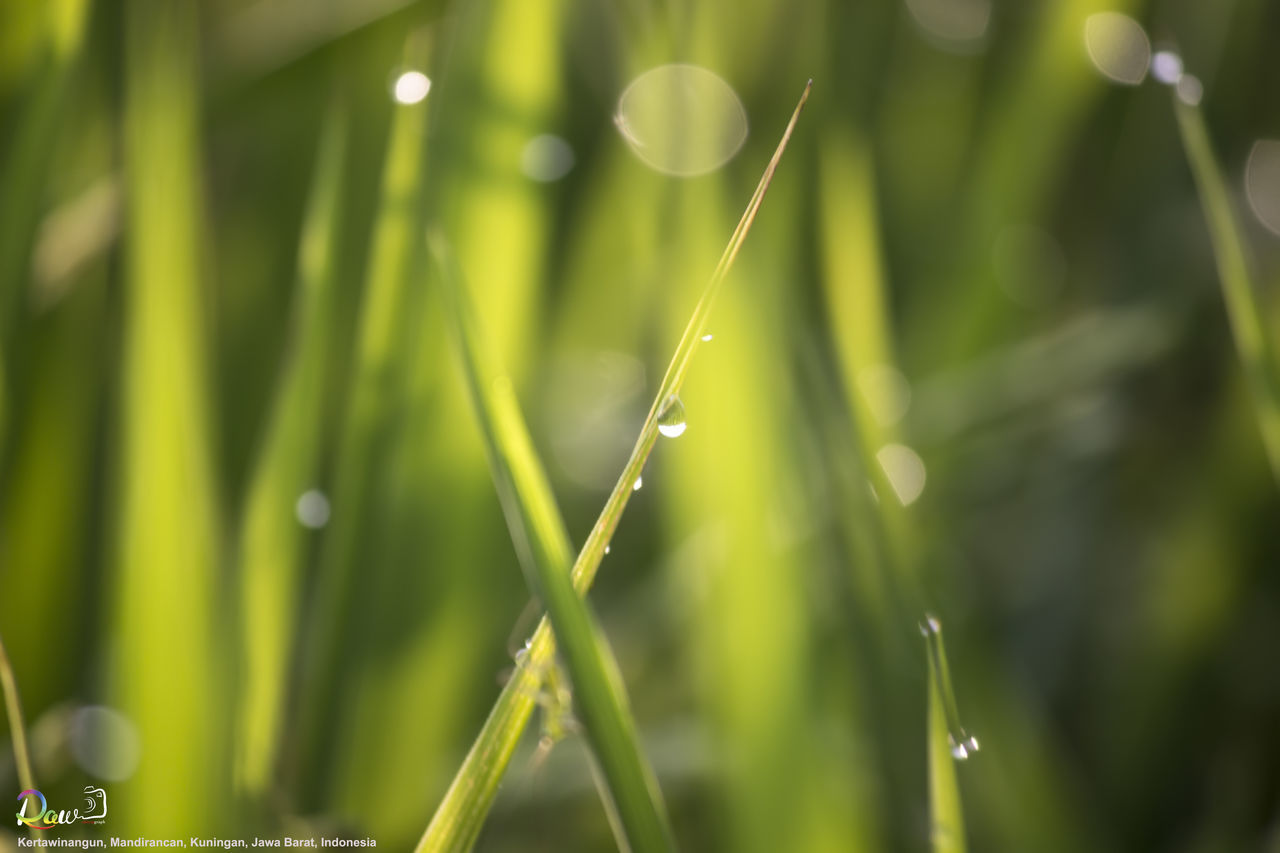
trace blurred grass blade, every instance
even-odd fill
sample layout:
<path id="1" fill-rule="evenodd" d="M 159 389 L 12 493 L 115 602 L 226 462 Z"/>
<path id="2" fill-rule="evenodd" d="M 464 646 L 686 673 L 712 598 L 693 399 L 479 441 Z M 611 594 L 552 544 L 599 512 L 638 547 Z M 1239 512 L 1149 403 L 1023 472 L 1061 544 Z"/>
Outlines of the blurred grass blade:
<path id="1" fill-rule="evenodd" d="M 201 293 L 199 107 L 197 10 L 192 5 L 158 0 L 132 0 L 126 6 L 124 132 L 128 206 L 124 335 L 122 365 L 122 465 L 112 647 L 115 701 L 135 723 L 146 746 L 125 795 L 131 803 L 167 803 L 164 809 L 128 809 L 117 826 L 119 832 L 174 836 L 210 830 L 221 805 L 223 664 L 215 633 L 222 608 L 217 575 L 221 537 L 210 435 L 213 420 L 206 397 L 207 370 Z"/>
<path id="2" fill-rule="evenodd" d="M 330 344 L 337 286 L 335 256 L 343 222 L 340 212 L 348 120 L 345 108 L 336 104 L 329 109 L 320 140 L 310 198 L 301 237 L 291 348 L 286 358 L 271 418 L 248 494 L 242 522 L 239 571 L 242 597 L 244 686 L 239 709 L 235 773 L 237 784 L 249 792 L 263 792 L 270 780 L 280 736 L 301 590 L 300 572 L 305 554 L 306 533 L 295 517 L 294 501 L 317 482 L 321 444 L 324 436 L 325 387 L 333 362 Z"/>
<path id="3" fill-rule="evenodd" d="M 937 853 L 964 853 L 966 845 L 962 810 L 955 765 L 956 736 L 952 732 L 958 730 L 958 720 L 939 623 L 932 617 L 928 617 L 921 629 L 926 639 L 928 695 L 927 706 L 927 756 L 929 772 L 931 832 L 932 849 Z M 962 741 L 958 749 L 966 749 Z"/>
<path id="4" fill-rule="evenodd" d="M 1200 108 L 1184 103 L 1175 93 L 1174 106 L 1183 144 L 1198 190 L 1211 238 L 1232 333 L 1252 397 L 1264 445 L 1276 480 L 1280 484 L 1280 363 L 1277 359 L 1280 352 L 1268 329 L 1265 310 L 1260 303 L 1252 277 L 1242 231 L 1236 219 L 1222 173 L 1214 154 Z"/>
<path id="5" fill-rule="evenodd" d="M 432 249 L 441 272 L 459 356 L 484 438 L 497 491 L 513 537 L 528 556 L 534 576 L 530 585 L 545 603 L 577 698 L 575 702 L 625 835 L 619 844 L 639 853 L 674 849 L 674 842 L 653 771 L 641 752 L 638 736 L 612 652 L 587 603 L 578 594 L 571 581 L 572 550 L 544 472 L 531 443 L 509 380 L 495 369 L 485 341 L 478 330 L 461 275 L 441 236 L 432 234 Z M 527 654 L 519 666 L 530 666 Z"/>
<path id="6" fill-rule="evenodd" d="M 3 691 L 5 711 L 14 752 L 14 758 L 19 782 L 24 790 L 31 790 L 37 788 L 30 758 L 29 741 L 27 736 L 20 695 L 12 665 L 2 638 L 0 638 L 0 687 Z"/>
<path id="7" fill-rule="evenodd" d="M 516 745 L 532 711 L 540 673 L 552 660 L 554 645 L 548 620 L 544 618 L 527 644 L 525 662 L 505 686 L 419 844 L 418 851 L 461 851 L 470 849 L 478 835 Z M 629 459 L 573 566 L 571 578 L 575 589 L 582 595 L 590 588 L 604 554 L 639 475 L 658 436 L 658 420 L 668 398 L 680 390 L 693 353 L 700 342 L 715 296 L 732 266 L 759 209 L 809 93 L 813 81 L 809 81 L 791 117 L 780 142 L 705 289 L 684 332 Z"/>
<path id="8" fill-rule="evenodd" d="M 343 419 L 337 440 L 331 500 L 332 519 L 325 533 L 303 652 L 299 734 L 299 765 L 293 769 L 309 801 L 332 776 L 327 772 L 336 752 L 329 740 L 343 708 L 336 682 L 343 674 L 349 616 L 357 598 L 352 592 L 359 555 L 359 538 L 373 489 L 369 483 L 379 469 L 378 454 L 404 382 L 408 284 L 421 259 L 422 195 L 426 174 L 425 151 L 429 105 L 424 102 L 395 104 L 382 174 L 379 204 L 374 224 Z M 404 68 L 426 68 L 429 51 L 429 36 L 423 31 L 406 40 Z"/>

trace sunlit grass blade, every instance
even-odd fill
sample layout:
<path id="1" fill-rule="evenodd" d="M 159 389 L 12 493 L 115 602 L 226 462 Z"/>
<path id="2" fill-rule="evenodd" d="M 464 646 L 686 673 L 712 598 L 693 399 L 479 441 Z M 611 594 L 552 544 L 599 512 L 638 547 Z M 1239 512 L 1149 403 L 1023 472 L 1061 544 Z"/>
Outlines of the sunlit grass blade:
<path id="1" fill-rule="evenodd" d="M 586 601 L 578 595 L 571 580 L 572 551 L 544 471 L 530 440 L 511 385 L 495 367 L 469 305 L 460 271 L 439 234 L 432 234 L 432 249 L 439 267 L 460 358 L 488 452 L 494 480 L 511 533 L 521 551 L 527 554 L 531 574 L 530 586 L 543 600 L 574 689 L 575 705 L 599 765 L 624 835 L 618 842 L 634 852 L 673 850 L 675 846 L 655 776 L 644 755 L 613 654 Z M 527 655 L 520 665 L 529 666 Z"/>
<path id="2" fill-rule="evenodd" d="M 19 783 L 25 791 L 37 788 L 30 756 L 29 741 L 27 736 L 19 690 L 11 663 L 2 638 L 0 638 L 0 688 L 3 692 L 4 705 Z"/>
<path id="3" fill-rule="evenodd" d="M 1275 477 L 1280 482 L 1280 354 L 1267 325 L 1267 312 L 1259 301 L 1241 228 L 1237 221 L 1221 170 L 1215 156 L 1199 106 L 1188 105 L 1174 94 L 1174 107 L 1185 152 L 1193 174 L 1210 234 L 1234 341 L 1252 397 L 1263 442 Z"/>
<path id="4" fill-rule="evenodd" d="M 197 14 L 193 6 L 158 0 L 133 0 L 126 6 L 124 132 L 128 203 L 124 335 L 122 345 L 122 438 L 111 669 L 115 703 L 135 723 L 146 746 L 123 797 L 132 802 L 167 803 L 165 809 L 125 810 L 117 830 L 178 836 L 208 829 L 221 801 L 223 668 L 216 633 L 222 611 L 218 573 L 221 536 L 211 445 L 201 274 L 201 166 L 198 141 Z"/>
<path id="5" fill-rule="evenodd" d="M 963 737 L 958 722 L 940 626 L 935 619 L 929 617 L 921 629 L 926 638 L 927 674 L 927 751 L 932 849 L 937 853 L 963 853 L 966 849 L 964 823 L 955 764 L 958 750 L 968 749 L 964 741 L 957 744 L 956 737 Z"/>
<path id="6" fill-rule="evenodd" d="M 549 621 L 544 618 L 527 644 L 526 665 L 519 668 L 503 690 L 419 844 L 418 851 L 469 850 L 478 835 L 516 745 L 532 711 L 539 672 L 550 662 L 555 651 Z M 679 391 L 696 348 L 701 340 L 713 302 L 739 251 L 759 209 L 812 87 L 809 81 L 787 125 L 785 131 L 690 318 L 629 459 L 572 568 L 572 583 L 580 594 L 589 589 L 636 481 L 659 435 L 657 423 L 667 400 Z"/>
<path id="7" fill-rule="evenodd" d="M 311 195 L 301 237 L 291 348 L 285 360 L 275 404 L 249 491 L 242 521 L 239 572 L 242 598 L 243 650 L 243 688 L 239 708 L 235 772 L 237 783 L 247 791 L 260 792 L 269 784 L 279 744 L 301 591 L 300 573 L 305 553 L 305 531 L 295 517 L 295 500 L 315 484 L 324 429 L 325 387 L 334 360 L 330 343 L 336 291 L 336 251 L 343 222 L 340 212 L 348 120 L 344 108 L 334 105 L 327 116 L 319 144 Z"/>

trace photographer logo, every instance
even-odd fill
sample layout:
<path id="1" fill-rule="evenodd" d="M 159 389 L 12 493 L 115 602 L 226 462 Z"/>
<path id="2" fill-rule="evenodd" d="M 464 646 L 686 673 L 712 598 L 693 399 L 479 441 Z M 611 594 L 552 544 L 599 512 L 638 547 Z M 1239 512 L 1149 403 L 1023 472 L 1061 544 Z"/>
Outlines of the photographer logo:
<path id="1" fill-rule="evenodd" d="M 80 809 L 58 810 L 49 807 L 46 798 L 39 790 L 31 789 L 22 791 L 17 797 L 20 807 L 16 815 L 18 826 L 25 825 L 32 829 L 45 830 L 78 822 L 89 823 L 103 823 L 107 813 L 106 791 L 101 787 L 85 786 L 83 793 L 86 812 L 82 814 Z"/>

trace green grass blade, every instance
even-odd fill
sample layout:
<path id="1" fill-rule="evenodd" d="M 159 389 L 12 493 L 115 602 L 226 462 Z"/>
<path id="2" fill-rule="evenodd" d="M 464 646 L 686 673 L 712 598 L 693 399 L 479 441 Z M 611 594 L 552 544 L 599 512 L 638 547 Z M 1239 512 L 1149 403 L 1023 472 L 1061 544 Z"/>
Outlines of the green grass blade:
<path id="1" fill-rule="evenodd" d="M 576 694 L 576 705 L 626 836 L 619 842 L 635 852 L 673 850 L 675 846 L 653 770 L 643 756 L 622 683 L 608 643 L 585 602 L 573 587 L 570 575 L 572 551 L 547 479 L 531 442 L 510 383 L 495 367 L 477 326 L 459 270 L 440 236 L 433 235 L 432 248 L 441 271 L 457 347 L 489 456 L 495 484 L 514 539 L 528 558 L 532 572 L 531 585 L 545 604 Z M 528 666 L 527 654 L 521 665 Z"/>
<path id="2" fill-rule="evenodd" d="M 959 726 L 940 626 L 935 619 L 929 617 L 921 629 L 926 638 L 926 651 L 928 664 L 927 741 L 932 849 L 937 853 L 963 853 L 966 849 L 964 824 L 953 750 L 957 737 L 963 737 Z"/>
<path id="3" fill-rule="evenodd" d="M 1222 173 L 1213 151 L 1200 108 L 1184 103 L 1174 94 L 1174 107 L 1185 152 L 1194 177 L 1209 230 L 1233 337 L 1252 397 L 1263 442 L 1275 477 L 1280 483 L 1280 363 L 1277 346 L 1268 329 L 1265 310 L 1260 303 L 1252 276 L 1242 231 L 1236 219 Z"/>
<path id="4" fill-rule="evenodd" d="M 519 667 L 503 690 L 426 831 L 417 849 L 421 851 L 459 851 L 469 850 L 478 835 L 516 745 L 533 709 L 539 673 L 553 659 L 554 647 L 549 620 L 543 619 L 527 644 L 526 666 Z M 681 339 L 629 459 L 572 568 L 572 582 L 578 593 L 584 594 L 592 584 L 609 541 L 658 436 L 658 419 L 667 399 L 681 387 L 694 351 L 701 340 L 715 296 L 732 266 L 762 202 L 809 94 L 810 80 L 786 128 L 784 134 L 697 305 Z"/>
<path id="5" fill-rule="evenodd" d="M 343 420 L 337 437 L 331 500 L 333 515 L 324 537 L 302 658 L 298 765 L 291 770 L 304 790 L 304 801 L 315 801 L 332 779 L 329 769 L 336 752 L 329 740 L 343 709 L 339 687 L 350 616 L 358 597 L 353 592 L 359 560 L 360 539 L 374 487 L 381 442 L 395 414 L 395 406 L 404 381 L 409 285 L 421 261 L 422 196 L 427 172 L 424 154 L 427 136 L 429 101 L 395 105 L 383 168 L 378 209 L 374 224 Z M 426 32 L 410 37 L 404 51 L 405 68 L 426 68 L 430 45 Z"/>
<path id="6" fill-rule="evenodd" d="M 32 766 L 20 695 L 13 669 L 2 638 L 0 638 L 0 688 L 3 692 L 5 710 L 14 752 L 14 756 L 19 782 L 24 790 L 31 790 L 37 788 Z"/>
<path id="7" fill-rule="evenodd" d="M 235 772 L 237 784 L 247 791 L 262 792 L 270 781 L 281 731 L 300 592 L 300 575 L 307 535 L 293 515 L 297 497 L 316 482 L 324 419 L 325 387 L 332 363 L 330 340 L 336 290 L 335 255 L 343 222 L 339 213 L 348 122 L 345 109 L 335 105 L 327 117 L 319 145 L 311 195 L 301 236 L 298 291 L 295 297 L 293 340 L 283 370 L 273 413 L 249 491 L 242 522 L 239 569 L 242 600 L 244 685 L 239 712 Z"/>
<path id="8" fill-rule="evenodd" d="M 122 365 L 122 459 L 111 678 L 118 707 L 134 721 L 146 746 L 136 771 L 120 795 L 131 802 L 168 802 L 168 808 L 125 811 L 118 832 L 175 835 L 205 832 L 220 807 L 222 666 L 218 644 L 220 522 L 212 450 L 201 282 L 201 169 L 198 138 L 197 15 L 193 6 L 159 0 L 133 0 L 126 6 L 124 133 L 127 182 L 126 302 Z M 174 801 L 177 789 L 187 794 Z"/>

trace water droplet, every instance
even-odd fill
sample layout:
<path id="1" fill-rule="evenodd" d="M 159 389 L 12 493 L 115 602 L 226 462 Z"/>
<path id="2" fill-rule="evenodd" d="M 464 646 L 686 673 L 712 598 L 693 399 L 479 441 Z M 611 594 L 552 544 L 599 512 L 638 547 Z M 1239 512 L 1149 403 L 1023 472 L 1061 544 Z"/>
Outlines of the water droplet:
<path id="1" fill-rule="evenodd" d="M 298 499 L 295 506 L 295 514 L 300 524 L 311 529 L 318 529 L 325 526 L 330 516 L 330 504 L 324 493 L 314 489 L 304 492 Z"/>
<path id="2" fill-rule="evenodd" d="M 1085 19 L 1084 39 L 1087 52 L 1094 65 L 1102 74 L 1115 82 L 1128 85 L 1137 85 L 1145 78 L 1151 53 L 1149 40 L 1143 28 L 1131 17 L 1117 12 L 1098 12 Z"/>
<path id="3" fill-rule="evenodd" d="M 912 448 L 899 444 L 886 444 L 877 452 L 876 457 L 901 504 L 905 507 L 915 502 L 923 492 L 926 480 L 926 470 L 923 460 Z"/>
<path id="4" fill-rule="evenodd" d="M 1183 74 L 1176 84 L 1175 90 L 1177 95 L 1182 102 L 1190 106 L 1199 106 L 1203 96 L 1203 85 L 1199 78 L 1191 74 Z"/>
<path id="5" fill-rule="evenodd" d="M 1151 73 L 1156 80 L 1167 85 L 1176 85 L 1183 75 L 1183 61 L 1179 55 L 1171 51 L 1157 51 L 1151 59 Z"/>
<path id="6" fill-rule="evenodd" d="M 115 782 L 124 781 L 133 775 L 140 757 L 140 737 L 136 726 L 129 718 L 114 709 L 104 706 L 85 706 L 74 711 L 70 724 L 69 749 L 78 766 L 87 773 L 104 780 Z"/>
<path id="7" fill-rule="evenodd" d="M 706 334 L 701 337 L 702 342 L 710 342 L 713 338 L 713 334 Z"/>
<path id="8" fill-rule="evenodd" d="M 728 162 L 740 149 L 747 136 L 747 117 L 741 101 L 727 82 L 709 70 L 690 64 L 669 64 L 652 69 L 637 77 L 620 96 L 615 117 L 615 124 L 635 154 L 655 170 L 675 176 L 690 177 L 713 171 Z"/>
<path id="9" fill-rule="evenodd" d="M 991 9 L 990 0 L 906 0 L 906 5 L 912 17 L 924 33 L 942 42 L 939 47 L 959 52 L 972 46 L 965 44 L 979 40 L 985 35 L 990 21 Z"/>
<path id="10" fill-rule="evenodd" d="M 678 396 L 669 397 L 658 418 L 658 430 L 664 436 L 671 438 L 677 437 L 683 434 L 687 427 L 684 405 Z"/>
<path id="11" fill-rule="evenodd" d="M 1248 157 L 1245 169 L 1245 188 L 1247 200 L 1255 216 L 1269 230 L 1280 236 L 1280 140 L 1259 140 L 1253 146 Z"/>
<path id="12" fill-rule="evenodd" d="M 521 154 L 521 169 L 524 174 L 534 180 L 542 182 L 552 182 L 562 178 L 574 167 L 575 159 L 573 150 L 563 138 L 554 135 L 544 134 L 532 138 L 524 147 Z"/>
<path id="13" fill-rule="evenodd" d="M 396 78 L 392 88 L 393 97 L 399 104 L 410 105 L 418 103 L 425 99 L 431 87 L 431 80 L 422 72 L 415 70 L 409 70 L 402 73 Z"/>
<path id="14" fill-rule="evenodd" d="M 888 426 L 898 422 L 908 411 L 911 400 L 911 387 L 904 375 L 892 366 L 880 364 L 868 366 L 857 373 L 856 383 L 875 420 L 883 426 Z"/>
<path id="15" fill-rule="evenodd" d="M 978 751 L 979 745 L 976 737 L 967 736 L 962 732 L 958 739 L 955 734 L 949 734 L 948 737 L 952 755 L 957 760 L 965 760 Z"/>
<path id="16" fill-rule="evenodd" d="M 643 482 L 642 477 L 638 476 L 635 481 L 633 485 L 633 491 L 638 491 L 642 488 Z"/>
<path id="17" fill-rule="evenodd" d="M 606 545 L 604 549 L 604 554 L 609 554 L 611 550 L 611 546 L 607 545 Z"/>

